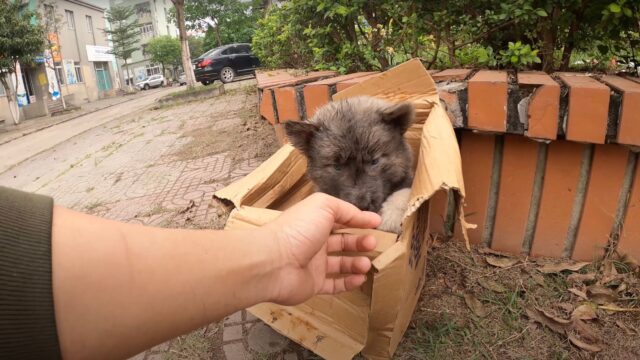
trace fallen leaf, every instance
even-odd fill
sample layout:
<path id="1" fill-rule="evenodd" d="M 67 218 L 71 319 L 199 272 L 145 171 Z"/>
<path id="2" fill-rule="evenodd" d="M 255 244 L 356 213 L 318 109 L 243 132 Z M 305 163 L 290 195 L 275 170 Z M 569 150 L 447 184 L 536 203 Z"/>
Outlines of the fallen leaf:
<path id="1" fill-rule="evenodd" d="M 469 292 L 465 292 L 464 295 L 465 302 L 470 309 L 471 309 L 473 313 L 479 317 L 484 317 L 488 315 L 488 313 L 486 309 L 482 303 L 476 298 L 474 294 Z"/>
<path id="2" fill-rule="evenodd" d="M 183 209 L 179 211 L 179 214 L 181 214 L 185 213 L 195 207 L 196 205 L 194 200 L 190 200 L 188 205 Z"/>
<path id="3" fill-rule="evenodd" d="M 621 321 L 619 320 L 615 322 L 617 326 L 621 328 L 627 335 L 636 335 L 636 332 L 628 326 Z"/>
<path id="4" fill-rule="evenodd" d="M 533 272 L 530 274 L 535 283 L 541 286 L 546 286 L 546 282 L 545 281 L 544 276 L 536 272 Z"/>
<path id="5" fill-rule="evenodd" d="M 584 292 L 578 289 L 574 288 L 569 288 L 568 291 L 577 296 L 585 300 L 588 300 L 587 294 Z"/>
<path id="6" fill-rule="evenodd" d="M 503 293 L 507 291 L 507 289 L 502 285 L 492 280 L 484 278 L 479 278 L 477 281 L 482 287 L 488 290 L 499 293 Z"/>
<path id="7" fill-rule="evenodd" d="M 504 257 L 490 256 L 486 256 L 485 260 L 491 265 L 496 267 L 505 268 L 512 266 L 519 262 L 519 259 Z"/>
<path id="8" fill-rule="evenodd" d="M 574 271 L 578 271 L 590 263 L 586 262 L 580 262 L 576 263 L 572 261 L 564 261 L 566 262 L 554 263 L 549 263 L 537 268 L 541 272 L 546 274 L 553 273 L 558 273 L 565 270 Z"/>
<path id="9" fill-rule="evenodd" d="M 621 293 L 627 290 L 628 289 L 628 285 L 627 284 L 623 282 L 616 288 L 616 292 Z"/>
<path id="10" fill-rule="evenodd" d="M 578 273 L 572 273 L 567 277 L 567 281 L 570 282 L 582 282 L 582 283 L 586 282 L 590 282 L 595 280 L 595 273 L 582 274 Z"/>
<path id="11" fill-rule="evenodd" d="M 487 254 L 501 256 L 505 257 L 509 257 L 512 255 L 503 252 L 497 251 L 487 247 L 483 247 L 478 249 L 478 252 L 482 254 Z"/>
<path id="12" fill-rule="evenodd" d="M 572 320 L 591 320 L 597 317 L 595 310 L 592 306 L 585 304 L 579 306 L 572 312 L 571 317 Z"/>
<path id="13" fill-rule="evenodd" d="M 627 312 L 640 312 L 640 308 L 622 308 L 614 304 L 610 304 L 606 305 L 602 305 L 597 308 L 610 311 Z"/>
<path id="14" fill-rule="evenodd" d="M 602 350 L 601 348 L 595 345 L 589 344 L 579 339 L 575 336 L 571 334 L 568 337 L 572 344 L 584 350 L 591 352 L 598 352 Z"/>
<path id="15" fill-rule="evenodd" d="M 598 284 L 594 284 L 587 288 L 587 294 L 590 300 L 600 305 L 616 302 L 617 298 L 616 293 L 612 290 L 603 286 Z"/>
<path id="16" fill-rule="evenodd" d="M 568 321 L 554 317 L 551 317 L 543 311 L 537 308 L 532 308 L 526 307 L 525 311 L 527 315 L 530 319 L 539 323 L 560 334 L 565 334 L 568 329 L 570 325 Z"/>
<path id="17" fill-rule="evenodd" d="M 565 303 L 559 303 L 554 305 L 568 314 L 572 312 L 574 310 L 574 306 L 572 304 L 564 302 Z"/>

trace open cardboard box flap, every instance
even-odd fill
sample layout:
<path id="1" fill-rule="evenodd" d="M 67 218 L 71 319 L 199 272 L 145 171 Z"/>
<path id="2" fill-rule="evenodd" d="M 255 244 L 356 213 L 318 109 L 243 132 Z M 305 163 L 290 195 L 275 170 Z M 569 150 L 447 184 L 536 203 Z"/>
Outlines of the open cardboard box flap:
<path id="1" fill-rule="evenodd" d="M 454 131 L 446 113 L 440 105 L 435 84 L 419 60 L 411 60 L 382 74 L 336 94 L 335 100 L 361 95 L 377 96 L 393 102 L 411 101 L 416 109 L 416 122 L 405 135 L 413 150 L 416 168 L 409 206 L 404 218 L 401 234 L 395 234 L 374 230 L 347 229 L 342 231 L 356 233 L 370 232 L 378 239 L 378 248 L 367 255 L 372 258 L 374 267 L 368 281 L 358 290 L 336 296 L 317 296 L 301 305 L 290 307 L 267 303 L 251 307 L 249 311 L 281 333 L 327 359 L 350 359 L 359 352 L 371 359 L 390 359 L 407 328 L 424 283 L 429 205 L 428 200 L 437 191 L 452 189 L 457 193 L 460 223 L 465 237 L 467 228 L 462 209 L 464 194 L 460 155 Z M 301 200 L 313 192 L 313 187 L 306 178 L 306 158 L 290 145 L 285 145 L 255 170 L 244 178 L 215 193 L 216 198 L 232 201 L 236 208 L 230 216 L 225 228 L 238 229 L 260 226 L 277 217 L 281 211 Z"/>

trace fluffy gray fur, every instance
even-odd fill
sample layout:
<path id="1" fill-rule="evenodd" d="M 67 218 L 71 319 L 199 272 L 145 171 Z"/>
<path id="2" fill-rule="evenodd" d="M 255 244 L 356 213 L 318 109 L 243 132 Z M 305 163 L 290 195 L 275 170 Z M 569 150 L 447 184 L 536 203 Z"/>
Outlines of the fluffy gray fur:
<path id="1" fill-rule="evenodd" d="M 301 151 L 308 159 L 308 176 L 318 190 L 349 202 L 361 209 L 381 213 L 384 222 L 380 228 L 384 230 L 398 232 L 401 219 L 408 201 L 409 188 L 412 182 L 412 154 L 409 146 L 404 138 L 404 134 L 413 121 L 414 113 L 413 106 L 409 103 L 390 103 L 376 98 L 363 96 L 330 103 L 322 108 L 307 122 L 285 122 L 286 133 L 292 145 Z M 385 204 L 388 198 L 395 204 Z M 401 190 L 393 197 L 389 196 Z"/>

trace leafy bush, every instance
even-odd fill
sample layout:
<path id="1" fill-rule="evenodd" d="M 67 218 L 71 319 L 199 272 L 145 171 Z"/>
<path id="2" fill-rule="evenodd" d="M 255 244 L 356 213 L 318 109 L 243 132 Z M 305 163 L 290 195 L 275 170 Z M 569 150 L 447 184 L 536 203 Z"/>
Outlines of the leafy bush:
<path id="1" fill-rule="evenodd" d="M 500 50 L 500 62 L 507 67 L 519 68 L 531 65 L 535 63 L 541 63 L 541 59 L 537 56 L 538 50 L 532 50 L 530 45 L 523 45 L 521 41 L 515 43 L 511 42 L 508 43 L 508 50 Z"/>

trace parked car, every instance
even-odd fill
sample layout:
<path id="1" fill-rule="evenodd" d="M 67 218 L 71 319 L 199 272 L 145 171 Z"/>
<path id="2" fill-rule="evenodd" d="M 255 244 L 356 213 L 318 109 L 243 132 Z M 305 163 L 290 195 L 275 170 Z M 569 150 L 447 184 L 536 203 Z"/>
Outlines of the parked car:
<path id="1" fill-rule="evenodd" d="M 163 86 L 165 82 L 165 79 L 163 75 L 153 75 L 140 82 L 136 83 L 136 87 L 138 87 L 141 91 L 142 89 L 146 90 L 157 87 Z"/>
<path id="2" fill-rule="evenodd" d="M 259 59 L 252 53 L 250 44 L 239 43 L 237 44 L 231 44 L 212 49 L 194 60 L 193 60 L 195 79 L 205 85 L 213 82 L 218 79 L 224 83 L 228 83 L 234 80 L 238 75 L 254 74 L 256 69 L 261 66 Z"/>
<path id="3" fill-rule="evenodd" d="M 185 85 L 186 85 L 187 81 L 186 83 L 186 74 L 182 73 L 178 78 L 178 82 L 180 86 Z"/>

